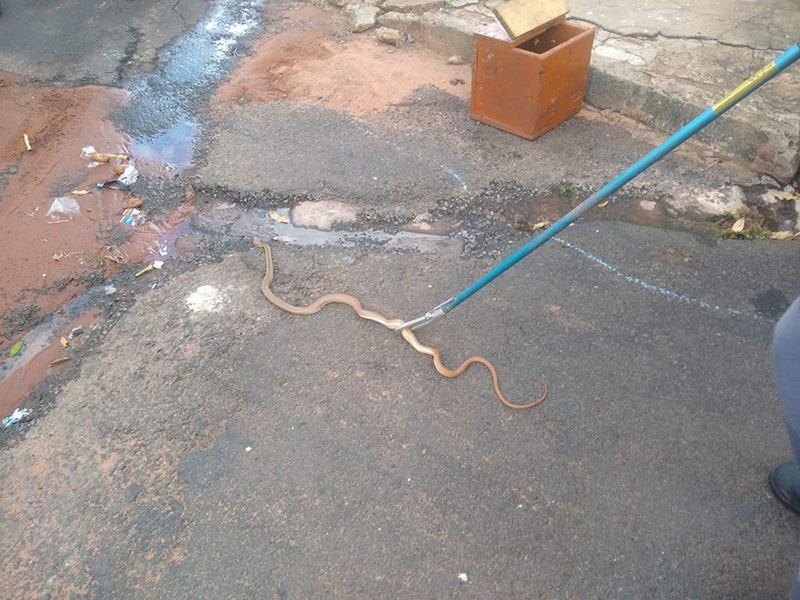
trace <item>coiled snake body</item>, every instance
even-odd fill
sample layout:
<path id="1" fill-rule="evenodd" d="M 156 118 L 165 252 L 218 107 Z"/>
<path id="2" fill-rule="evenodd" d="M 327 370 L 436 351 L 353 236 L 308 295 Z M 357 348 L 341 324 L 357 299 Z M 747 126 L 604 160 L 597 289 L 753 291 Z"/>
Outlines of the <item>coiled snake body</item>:
<path id="1" fill-rule="evenodd" d="M 335 293 L 324 295 L 305 307 L 301 307 L 290 304 L 275 295 L 270 288 L 274 277 L 274 269 L 271 248 L 255 237 L 254 242 L 255 246 L 263 249 L 265 255 L 266 271 L 261 286 L 262 294 L 274 305 L 282 310 L 295 315 L 309 315 L 315 313 L 328 304 L 337 303 L 349 306 L 359 317 L 378 323 L 392 331 L 405 321 L 398 319 L 389 319 L 373 311 L 364 309 L 358 299 L 348 294 Z M 491 362 L 480 356 L 470 356 L 455 370 L 448 369 L 442 362 L 440 350 L 422 344 L 410 329 L 405 329 L 401 331 L 402 337 L 418 352 L 432 357 L 436 370 L 442 375 L 449 378 L 458 377 L 473 364 L 478 363 L 484 365 L 491 374 L 495 393 L 502 403 L 511 409 L 524 409 L 531 408 L 541 403 L 546 399 L 548 393 L 546 381 L 540 380 L 544 390 L 542 395 L 535 400 L 524 404 L 515 404 L 506 399 L 500 388 L 497 372 Z"/>

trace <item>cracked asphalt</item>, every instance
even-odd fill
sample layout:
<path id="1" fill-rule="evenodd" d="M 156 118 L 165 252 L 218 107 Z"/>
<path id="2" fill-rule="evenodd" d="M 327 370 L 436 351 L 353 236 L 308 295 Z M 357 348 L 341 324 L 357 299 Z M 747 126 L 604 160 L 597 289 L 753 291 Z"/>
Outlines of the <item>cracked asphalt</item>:
<path id="1" fill-rule="evenodd" d="M 470 121 L 464 101 L 430 85 L 367 115 L 350 114 L 314 98 L 235 103 L 216 115 L 206 103 L 239 59 L 231 53 L 208 73 L 207 85 L 157 77 L 165 65 L 184 65 L 194 27 L 221 7 L 253 28 L 236 43 L 254 53 L 253 39 L 270 37 L 288 9 L 309 10 L 306 5 L 282 3 L 254 11 L 253 2 L 181 2 L 175 5 L 144 2 L 97 6 L 84 1 L 48 7 L 6 2 L 0 15 L 0 68 L 40 81 L 121 85 L 147 99 L 166 82 L 175 85 L 151 139 L 188 119 L 196 124 L 191 163 L 175 181 L 143 180 L 137 190 L 150 207 L 192 206 L 163 268 L 134 279 L 140 265 L 127 265 L 88 292 L 85 305 L 103 315 L 87 327 L 67 369 L 42 381 L 24 401 L 35 410 L 31 420 L 3 431 L 0 467 L 0 554 L 6 598 L 60 598 L 785 598 L 800 562 L 798 519 L 775 502 L 766 485 L 767 470 L 790 453 L 770 372 L 771 331 L 780 314 L 800 292 L 800 263 L 794 242 L 719 240 L 709 222 L 692 220 L 697 201 L 739 193 L 755 204 L 768 188 L 760 178 L 735 163 L 708 164 L 687 153 L 664 160 L 610 205 L 568 229 L 462 307 L 419 332 L 423 342 L 441 348 L 449 367 L 476 353 L 494 362 L 508 398 L 520 402 L 539 394 L 539 378 L 547 380 L 549 399 L 534 410 L 512 411 L 498 403 L 487 371 L 474 366 L 459 378 L 446 379 L 398 336 L 335 305 L 307 318 L 288 315 L 269 304 L 260 291 L 265 259 L 251 237 L 274 241 L 276 294 L 299 305 L 330 291 L 347 292 L 386 316 L 411 318 L 459 291 L 526 239 L 537 222 L 554 219 L 650 146 L 622 125 L 587 111 L 533 144 Z M 300 204 L 312 215 L 321 200 L 340 202 L 353 210 L 330 231 L 280 229 L 269 210 L 296 216 Z M 97 40 L 81 48 L 76 34 L 45 43 L 44 28 L 66 29 L 90 16 L 110 25 L 91 29 Z M 146 102 L 115 115 L 117 126 L 140 135 L 159 105 Z M 322 13 L 325 34 L 349 43 L 333 13 Z M 387 237 L 412 229 L 441 237 L 387 242 Z M 423 49 L 411 48 L 387 57 L 408 61 Z M 796 217 L 783 207 L 770 217 L 778 224 Z M 45 49 L 63 58 L 45 62 Z"/>

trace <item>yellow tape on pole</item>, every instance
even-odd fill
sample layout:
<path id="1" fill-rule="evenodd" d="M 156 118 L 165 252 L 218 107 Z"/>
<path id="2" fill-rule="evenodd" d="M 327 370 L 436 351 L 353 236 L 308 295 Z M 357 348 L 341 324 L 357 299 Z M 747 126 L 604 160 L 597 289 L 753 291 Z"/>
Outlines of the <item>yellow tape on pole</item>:
<path id="1" fill-rule="evenodd" d="M 729 108 L 743 97 L 749 93 L 757 86 L 776 72 L 778 68 L 774 61 L 763 68 L 754 75 L 739 86 L 722 99 L 713 105 L 712 109 L 716 114 L 720 114 Z"/>

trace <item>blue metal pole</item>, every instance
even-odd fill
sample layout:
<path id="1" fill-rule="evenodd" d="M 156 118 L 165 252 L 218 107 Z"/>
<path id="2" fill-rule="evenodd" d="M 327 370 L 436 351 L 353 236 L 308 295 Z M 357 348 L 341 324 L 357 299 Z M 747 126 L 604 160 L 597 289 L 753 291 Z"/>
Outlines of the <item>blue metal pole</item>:
<path id="1" fill-rule="evenodd" d="M 701 130 L 733 106 L 784 70 L 800 58 L 800 43 L 792 46 L 777 58 L 718 102 L 706 110 L 618 176 L 561 218 L 548 228 L 537 235 L 515 252 L 454 297 L 442 303 L 421 317 L 403 324 L 395 330 L 418 327 L 452 310 L 563 230 L 593 207 L 602 202 L 671 151 Z"/>

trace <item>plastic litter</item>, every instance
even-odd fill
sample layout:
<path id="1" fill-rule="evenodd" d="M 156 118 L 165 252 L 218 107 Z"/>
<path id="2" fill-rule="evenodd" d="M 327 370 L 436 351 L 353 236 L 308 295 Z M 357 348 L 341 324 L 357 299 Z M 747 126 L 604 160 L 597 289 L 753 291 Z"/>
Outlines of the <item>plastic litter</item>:
<path id="1" fill-rule="evenodd" d="M 125 189 L 134 183 L 138 178 L 138 172 L 134 166 L 129 164 L 125 168 L 123 172 L 116 179 L 112 179 L 102 183 L 97 183 L 96 188 Z"/>
<path id="2" fill-rule="evenodd" d="M 104 291 L 106 295 L 113 295 L 117 292 L 117 288 L 114 285 L 108 284 L 104 286 Z"/>
<path id="3" fill-rule="evenodd" d="M 127 209 L 122 213 L 122 217 L 120 223 L 131 227 L 135 227 L 141 225 L 146 222 L 146 215 L 138 209 Z"/>
<path id="4" fill-rule="evenodd" d="M 2 419 L 2 423 L 3 427 L 7 427 L 21 422 L 29 417 L 31 413 L 30 409 L 22 408 L 16 408 L 12 414 Z"/>
<path id="5" fill-rule="evenodd" d="M 119 175 L 118 181 L 122 184 L 126 186 L 132 185 L 138 178 L 138 171 L 133 165 L 128 164 L 121 175 Z"/>
<path id="6" fill-rule="evenodd" d="M 466 573 L 461 573 L 458 575 L 458 579 L 462 582 L 464 583 L 468 581 L 468 577 Z"/>
<path id="7" fill-rule="evenodd" d="M 27 133 L 23 134 L 24 142 L 27 149 L 27 151 L 32 151 L 33 149 L 30 142 L 29 136 L 28 136 Z"/>
<path id="8" fill-rule="evenodd" d="M 78 203 L 74 198 L 68 197 L 56 197 L 53 201 L 49 209 L 46 214 L 47 217 L 52 217 L 55 215 L 60 215 L 71 218 L 75 215 L 80 214 L 80 207 Z"/>
<path id="9" fill-rule="evenodd" d="M 24 341 L 20 340 L 13 345 L 9 351 L 8 355 L 9 357 L 13 357 L 17 355 L 22 349 L 24 345 Z"/>
<path id="10" fill-rule="evenodd" d="M 84 329 L 81 325 L 77 327 L 73 328 L 69 335 L 68 334 L 67 339 L 71 341 L 73 339 L 78 336 L 83 334 L 84 333 Z"/>

